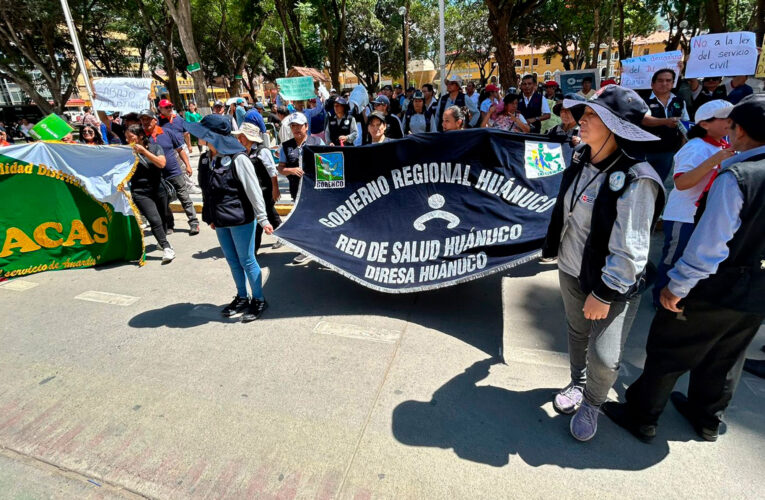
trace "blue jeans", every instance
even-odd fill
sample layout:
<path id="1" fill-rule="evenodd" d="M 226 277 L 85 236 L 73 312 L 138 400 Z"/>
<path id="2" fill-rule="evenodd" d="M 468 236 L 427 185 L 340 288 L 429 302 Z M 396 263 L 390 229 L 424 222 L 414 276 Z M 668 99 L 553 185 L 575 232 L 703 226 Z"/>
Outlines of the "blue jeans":
<path id="1" fill-rule="evenodd" d="M 215 232 L 227 262 L 230 268 L 237 290 L 237 297 L 248 297 L 246 282 L 249 281 L 252 292 L 252 297 L 260 300 L 264 300 L 261 270 L 255 256 L 255 222 L 241 225 L 228 227 L 216 227 Z"/>
<path id="2" fill-rule="evenodd" d="M 677 261 L 682 255 L 694 230 L 695 224 L 672 221 L 663 220 L 664 244 L 661 259 L 658 266 L 656 279 L 653 290 L 653 302 L 656 307 L 660 307 L 660 293 L 663 288 L 668 285 L 670 280 L 667 275 Z"/>

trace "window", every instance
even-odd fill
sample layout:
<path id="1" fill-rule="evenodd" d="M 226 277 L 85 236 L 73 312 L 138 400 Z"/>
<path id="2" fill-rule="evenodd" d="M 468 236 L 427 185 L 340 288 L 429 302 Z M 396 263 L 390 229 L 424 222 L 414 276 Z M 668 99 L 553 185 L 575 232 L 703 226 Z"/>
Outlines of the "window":
<path id="1" fill-rule="evenodd" d="M 601 71 L 601 79 L 605 78 L 606 76 L 606 68 L 602 68 Z"/>
<path id="2" fill-rule="evenodd" d="M 643 51 L 643 55 L 648 55 L 650 54 L 650 50 L 648 49 L 644 49 Z"/>
<path id="3" fill-rule="evenodd" d="M 529 66 L 529 59 L 524 59 L 524 66 Z"/>
<path id="4" fill-rule="evenodd" d="M 534 58 L 533 61 L 533 65 L 535 65 L 535 66 L 539 64 L 538 59 L 539 58 Z"/>
<path id="5" fill-rule="evenodd" d="M 551 55 L 550 57 L 549 55 L 545 57 L 545 62 L 547 65 L 551 64 Z"/>
<path id="6" fill-rule="evenodd" d="M 603 51 L 601 54 L 601 60 L 607 60 L 608 58 L 608 53 L 607 51 Z"/>
<path id="7" fill-rule="evenodd" d="M 614 51 L 613 54 L 612 59 L 617 60 L 619 59 L 619 55 L 618 51 Z"/>
<path id="8" fill-rule="evenodd" d="M 515 62 L 515 66 L 517 67 L 521 67 L 522 63 L 520 59 L 516 59 Z"/>

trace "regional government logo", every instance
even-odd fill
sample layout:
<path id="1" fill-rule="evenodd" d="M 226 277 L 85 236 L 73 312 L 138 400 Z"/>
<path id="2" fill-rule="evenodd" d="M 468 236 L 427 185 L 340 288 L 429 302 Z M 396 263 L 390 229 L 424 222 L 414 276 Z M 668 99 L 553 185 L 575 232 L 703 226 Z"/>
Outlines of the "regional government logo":
<path id="1" fill-rule="evenodd" d="M 343 153 L 339 152 L 333 152 L 329 153 L 314 153 L 315 163 L 316 178 L 315 189 L 336 189 L 345 187 L 344 166 L 344 160 Z"/>
<path id="2" fill-rule="evenodd" d="M 562 151 L 562 145 L 557 143 L 525 141 L 525 170 L 527 178 L 531 179 L 555 175 L 561 172 L 565 169 L 565 164 Z"/>

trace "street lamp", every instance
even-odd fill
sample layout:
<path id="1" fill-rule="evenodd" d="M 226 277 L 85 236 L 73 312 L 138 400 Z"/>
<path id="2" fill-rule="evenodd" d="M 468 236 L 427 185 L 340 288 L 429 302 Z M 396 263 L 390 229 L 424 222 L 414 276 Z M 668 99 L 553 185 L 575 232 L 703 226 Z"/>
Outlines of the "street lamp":
<path id="1" fill-rule="evenodd" d="M 282 49 L 283 60 L 284 74 L 286 78 L 287 76 L 288 70 L 287 65 L 285 45 L 284 34 L 281 32 L 273 28 L 269 28 L 269 30 L 276 34 L 280 37 Z"/>
<path id="2" fill-rule="evenodd" d="M 380 54 L 378 51 L 372 50 L 369 43 L 365 43 L 363 47 L 367 50 L 371 50 L 374 54 L 376 54 L 378 62 L 378 84 L 381 88 L 382 87 L 381 82 L 382 77 L 381 68 L 381 61 Z"/>
<path id="3" fill-rule="evenodd" d="M 404 90 L 406 90 L 408 86 L 408 79 L 407 75 L 408 67 L 408 42 L 407 17 L 408 11 L 406 6 L 402 6 L 398 9 L 398 13 L 402 16 L 402 25 L 404 60 L 404 70 L 403 74 L 404 80 Z"/>

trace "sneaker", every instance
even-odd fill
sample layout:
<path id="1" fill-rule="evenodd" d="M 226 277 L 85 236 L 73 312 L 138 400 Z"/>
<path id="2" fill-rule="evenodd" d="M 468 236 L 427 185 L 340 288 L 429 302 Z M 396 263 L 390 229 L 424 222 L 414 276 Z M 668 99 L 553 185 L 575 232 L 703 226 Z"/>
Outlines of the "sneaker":
<path id="1" fill-rule="evenodd" d="M 299 254 L 292 260 L 293 264 L 302 264 L 308 261 L 309 259 L 308 255 L 303 254 Z"/>
<path id="2" fill-rule="evenodd" d="M 555 395 L 553 403 L 554 409 L 559 413 L 568 415 L 573 413 L 578 409 L 582 402 L 583 398 L 583 388 L 572 383 Z"/>
<path id="3" fill-rule="evenodd" d="M 614 423 L 630 432 L 634 436 L 641 441 L 645 443 L 650 443 L 656 436 L 656 425 L 642 425 L 633 418 L 629 411 L 626 403 L 606 402 L 601 407 L 604 414 L 610 418 Z"/>
<path id="4" fill-rule="evenodd" d="M 166 247 L 163 251 L 162 263 L 165 264 L 169 263 L 173 261 L 176 255 L 174 251 L 171 247 Z"/>
<path id="5" fill-rule="evenodd" d="M 573 437 L 578 440 L 583 442 L 588 441 L 594 437 L 597 431 L 597 422 L 600 411 L 598 407 L 592 405 L 585 400 L 583 400 L 577 412 L 572 418 L 570 422 L 570 431 Z"/>
<path id="6" fill-rule="evenodd" d="M 547 258 L 540 258 L 539 261 L 540 264 L 547 265 L 556 264 L 558 259 L 556 258 L 558 257 L 549 257 Z"/>
<path id="7" fill-rule="evenodd" d="M 231 317 L 244 311 L 249 308 L 250 302 L 248 298 L 244 297 L 235 296 L 232 302 L 222 310 L 222 315 L 225 317 Z"/>
<path id="8" fill-rule="evenodd" d="M 713 427 L 715 428 L 705 426 L 700 422 L 698 417 L 695 413 L 691 404 L 686 396 L 680 392 L 676 391 L 673 391 L 670 396 L 671 401 L 680 414 L 689 421 L 698 435 L 703 439 L 710 442 L 714 442 L 718 439 L 719 431 L 719 426 Z"/>
<path id="9" fill-rule="evenodd" d="M 189 235 L 192 236 L 197 235 L 200 233 L 199 224 L 191 224 L 190 227 Z"/>
<path id="10" fill-rule="evenodd" d="M 245 313 L 242 318 L 242 323 L 247 323 L 258 319 L 262 314 L 268 306 L 268 303 L 264 300 L 253 299 L 250 303 L 249 307 Z"/>
<path id="11" fill-rule="evenodd" d="M 283 245 L 284 244 L 280 241 L 276 241 L 272 246 L 271 249 L 274 250 L 281 248 Z"/>

